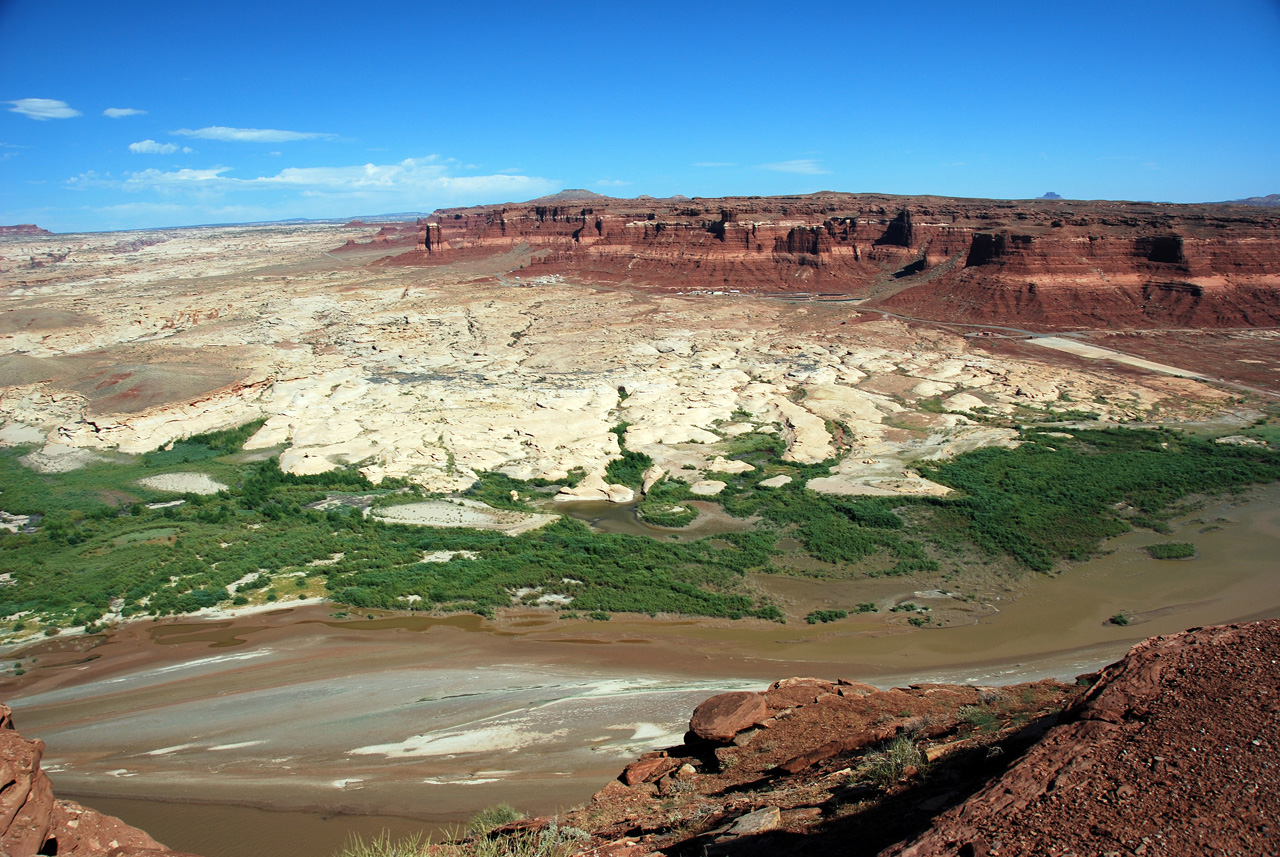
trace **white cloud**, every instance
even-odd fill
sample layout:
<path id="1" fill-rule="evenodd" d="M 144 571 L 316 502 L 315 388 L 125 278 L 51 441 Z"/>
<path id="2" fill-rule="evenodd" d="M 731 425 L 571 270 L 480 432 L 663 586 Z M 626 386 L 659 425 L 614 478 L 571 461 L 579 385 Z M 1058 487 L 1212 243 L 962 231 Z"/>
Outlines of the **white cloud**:
<path id="1" fill-rule="evenodd" d="M 221 126 L 210 126 L 198 129 L 180 129 L 172 133 L 176 135 L 215 140 L 237 142 L 288 142 L 313 139 L 330 139 L 336 135 L 317 132 L 301 132 L 271 129 L 236 128 Z"/>
<path id="2" fill-rule="evenodd" d="M 792 160 L 758 165 L 760 169 L 782 172 L 809 175 L 818 175 L 827 174 L 831 171 L 823 169 L 818 161 L 813 159 L 796 159 Z"/>
<path id="3" fill-rule="evenodd" d="M 129 144 L 128 148 L 132 152 L 140 154 L 171 154 L 180 150 L 178 145 L 171 143 L 159 143 L 151 139 L 145 139 L 145 140 Z"/>
<path id="4" fill-rule="evenodd" d="M 103 115 L 112 118 L 122 118 L 137 115 L 144 115 L 148 111 L 131 108 L 116 108 L 108 108 L 103 111 Z"/>
<path id="5" fill-rule="evenodd" d="M 19 113 L 35 120 L 61 119 L 70 118 L 82 115 L 80 111 L 73 109 L 66 103 L 59 100 L 39 98 L 27 98 L 4 102 L 11 104 L 10 112 Z"/>
<path id="6" fill-rule="evenodd" d="M 120 179 L 88 172 L 66 181 L 69 187 L 110 187 L 133 192 L 150 190 L 165 194 L 192 192 L 226 195 L 248 192 L 290 191 L 301 197 L 391 204 L 417 206 L 481 198 L 524 199 L 552 191 L 554 182 L 542 178 L 508 174 L 459 176 L 451 174 L 451 165 L 434 156 L 407 160 L 395 164 L 328 167 L 289 167 L 272 175 L 244 178 L 232 176 L 232 167 L 219 166 L 203 169 L 162 170 L 153 168 L 124 174 Z"/>
<path id="7" fill-rule="evenodd" d="M 563 183 L 539 177 L 504 174 L 465 175 L 441 157 L 429 156 L 392 163 L 326 167 L 292 167 L 255 176 L 221 164 L 199 169 L 146 169 L 115 174 L 86 172 L 65 180 L 67 190 L 117 192 L 92 210 L 103 228 L 120 229 L 161 224 L 264 221 L 300 217 L 341 217 L 357 213 L 429 210 L 442 207 L 534 198 L 557 190 Z"/>
<path id="8" fill-rule="evenodd" d="M 236 180 L 223 178 L 222 174 L 230 171 L 230 167 L 215 167 L 207 169 L 183 169 L 165 172 L 154 168 L 127 174 L 122 186 L 125 190 L 154 189 L 169 189 L 202 185 L 207 186 L 221 182 L 235 182 Z"/>

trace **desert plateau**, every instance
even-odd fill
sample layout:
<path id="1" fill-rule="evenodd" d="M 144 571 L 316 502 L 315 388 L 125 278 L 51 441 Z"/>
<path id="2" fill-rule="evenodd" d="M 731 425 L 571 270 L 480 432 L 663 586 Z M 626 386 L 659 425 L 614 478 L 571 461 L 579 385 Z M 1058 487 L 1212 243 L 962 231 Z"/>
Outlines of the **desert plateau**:
<path id="1" fill-rule="evenodd" d="M 24 225 L 0 230 L 0 692 L 0 761 L 13 785 L 0 792 L 0 853 L 333 855 L 349 838 L 433 837 L 413 853 L 468 854 L 1264 854 L 1275 838 L 1280 634 L 1280 211 L 1270 206 L 973 199 L 826 192 L 778 197 L 624 199 L 571 190 L 521 203 L 439 209 L 428 217 L 59 234 Z M 472 822 L 506 803 L 525 815 Z"/>

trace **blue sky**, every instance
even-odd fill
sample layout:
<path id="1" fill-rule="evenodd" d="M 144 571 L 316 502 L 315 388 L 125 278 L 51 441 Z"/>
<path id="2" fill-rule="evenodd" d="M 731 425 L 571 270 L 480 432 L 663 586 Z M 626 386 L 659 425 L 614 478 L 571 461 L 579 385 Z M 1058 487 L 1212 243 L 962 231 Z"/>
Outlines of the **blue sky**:
<path id="1" fill-rule="evenodd" d="M 430 210 L 442 206 L 523 200 L 571 186 L 619 196 L 778 194 L 822 190 L 1022 198 L 1053 191 L 1075 198 L 1211 201 L 1280 192 L 1280 2 L 988 2 L 630 3 L 447 3 L 226 2 L 203 4 L 125 0 L 0 0 L 0 223 L 34 222 L 56 231 L 84 231 Z"/>

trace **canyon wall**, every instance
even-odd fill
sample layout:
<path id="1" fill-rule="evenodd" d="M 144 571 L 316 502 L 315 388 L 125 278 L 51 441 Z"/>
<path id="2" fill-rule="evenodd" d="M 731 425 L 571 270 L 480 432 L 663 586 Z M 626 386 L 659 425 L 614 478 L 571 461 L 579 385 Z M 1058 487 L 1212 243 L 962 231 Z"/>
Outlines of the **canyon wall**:
<path id="1" fill-rule="evenodd" d="M 447 209 L 397 229 L 383 227 L 373 246 L 392 246 L 415 231 L 415 249 L 383 260 L 387 265 L 431 265 L 521 250 L 529 256 L 522 281 L 551 274 L 685 292 L 754 293 L 864 299 L 868 305 L 919 318 L 976 323 L 1007 323 L 1039 329 L 1086 328 L 1259 327 L 1280 325 L 1280 211 L 1240 205 L 1189 205 L 1057 200 L 1002 201 L 823 193 L 792 197 L 699 199 L 618 199 L 571 192 L 526 203 Z"/>

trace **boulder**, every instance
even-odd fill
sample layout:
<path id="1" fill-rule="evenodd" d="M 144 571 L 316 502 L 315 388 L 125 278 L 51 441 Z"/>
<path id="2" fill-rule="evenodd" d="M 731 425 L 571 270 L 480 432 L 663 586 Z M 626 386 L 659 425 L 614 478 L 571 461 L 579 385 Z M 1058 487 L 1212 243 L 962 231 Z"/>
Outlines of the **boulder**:
<path id="1" fill-rule="evenodd" d="M 621 504 L 631 502 L 635 496 L 634 490 L 626 486 L 607 483 L 602 474 L 594 473 L 582 479 L 576 486 L 564 486 L 554 498 L 559 501 L 604 501 Z"/>
<path id="2" fill-rule="evenodd" d="M 744 461 L 734 460 L 728 460 L 721 456 L 717 456 L 707 467 L 708 471 L 735 474 L 748 472 L 756 469 L 752 465 Z"/>
<path id="3" fill-rule="evenodd" d="M 781 816 L 779 808 L 771 806 L 751 812 L 736 819 L 725 833 L 725 837 L 734 837 L 758 834 L 780 828 L 781 822 Z"/>
<path id="4" fill-rule="evenodd" d="M 771 685 L 764 694 L 768 706 L 773 712 L 813 703 L 822 697 L 836 692 L 836 684 L 817 678 L 790 678 L 778 681 Z"/>
<path id="5" fill-rule="evenodd" d="M 673 759 L 666 757 L 654 757 L 634 762 L 626 767 L 618 779 L 628 786 L 632 786 L 645 782 L 651 782 L 659 779 L 668 773 L 678 768 L 680 763 Z"/>
<path id="6" fill-rule="evenodd" d="M 716 742 L 730 742 L 738 732 L 750 727 L 768 715 L 768 706 L 764 697 L 759 693 L 741 691 L 720 694 L 707 699 L 696 708 L 690 721 L 690 730 L 701 739 Z"/>

